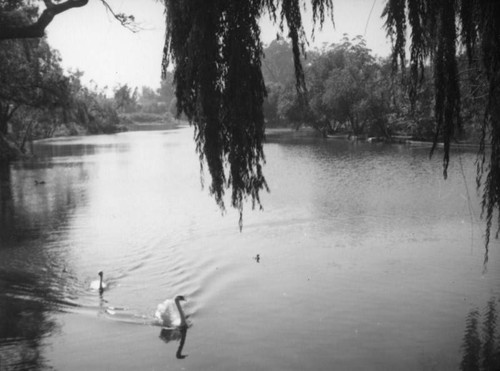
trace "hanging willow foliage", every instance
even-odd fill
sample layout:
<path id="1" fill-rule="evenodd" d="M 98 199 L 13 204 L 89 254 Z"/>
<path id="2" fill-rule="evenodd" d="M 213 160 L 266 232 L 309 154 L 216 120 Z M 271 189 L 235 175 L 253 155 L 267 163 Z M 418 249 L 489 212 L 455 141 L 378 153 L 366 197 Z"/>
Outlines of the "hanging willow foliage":
<path id="1" fill-rule="evenodd" d="M 232 189 L 231 203 L 240 213 L 240 228 L 242 221 L 243 202 L 250 196 L 253 206 L 260 205 L 259 191 L 268 189 L 262 170 L 265 159 L 263 151 L 264 130 L 263 103 L 266 93 L 261 68 L 263 49 L 260 37 L 259 19 L 267 13 L 276 23 L 279 19 L 282 30 L 285 21 L 293 46 L 298 91 L 305 91 L 304 74 L 299 60 L 305 40 L 301 12 L 305 2 L 297 0 L 165 0 L 166 18 L 166 37 L 164 49 L 163 70 L 165 74 L 170 62 L 175 66 L 174 77 L 178 115 L 184 113 L 195 128 L 195 141 L 202 169 L 206 165 L 211 176 L 210 192 L 223 211 L 225 190 Z M 332 0 L 311 0 L 314 21 L 324 22 L 325 14 L 332 14 Z"/>
<path id="2" fill-rule="evenodd" d="M 483 187 L 482 211 L 486 219 L 486 243 L 485 264 L 488 259 L 488 250 L 494 213 L 500 211 L 500 0 L 389 0 L 384 11 L 387 31 L 393 42 L 393 64 L 405 68 L 405 51 L 407 24 L 411 29 L 410 62 L 410 95 L 414 100 L 419 73 L 423 73 L 424 61 L 427 57 L 432 57 L 434 66 L 436 135 L 434 145 L 441 136 L 444 143 L 444 174 L 446 178 L 449 161 L 450 143 L 458 138 L 461 131 L 460 108 L 460 95 L 456 45 L 464 47 L 470 64 L 478 63 L 488 82 L 488 102 L 485 108 L 478 162 L 477 181 L 478 188 Z M 499 214 L 496 232 L 497 239 L 500 229 L 500 216 Z M 491 151 L 485 149 L 488 141 L 491 145 Z"/>

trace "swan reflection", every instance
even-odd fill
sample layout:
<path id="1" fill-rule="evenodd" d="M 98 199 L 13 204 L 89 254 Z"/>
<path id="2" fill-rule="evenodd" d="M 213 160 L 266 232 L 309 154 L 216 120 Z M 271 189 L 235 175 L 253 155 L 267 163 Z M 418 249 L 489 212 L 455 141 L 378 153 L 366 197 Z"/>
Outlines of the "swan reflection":
<path id="1" fill-rule="evenodd" d="M 187 355 L 183 355 L 182 352 L 186 340 L 187 332 L 187 326 L 182 328 L 170 329 L 163 328 L 160 332 L 160 336 L 159 334 L 160 339 L 167 343 L 174 341 L 180 341 L 176 354 L 176 359 L 183 359 L 187 357 Z"/>

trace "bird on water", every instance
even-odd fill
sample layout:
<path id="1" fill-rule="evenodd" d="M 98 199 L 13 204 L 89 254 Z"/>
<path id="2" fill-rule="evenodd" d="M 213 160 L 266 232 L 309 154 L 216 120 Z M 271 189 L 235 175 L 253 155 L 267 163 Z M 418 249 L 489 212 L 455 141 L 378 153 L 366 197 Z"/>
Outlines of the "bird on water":
<path id="1" fill-rule="evenodd" d="M 172 299 L 168 299 L 158 305 L 155 313 L 155 317 L 164 327 L 171 328 L 187 328 L 186 317 L 180 302 L 186 300 L 183 295 L 179 295 Z"/>
<path id="2" fill-rule="evenodd" d="M 95 280 L 91 282 L 90 287 L 93 290 L 99 291 L 100 294 L 102 294 L 106 288 L 107 286 L 108 285 L 104 282 L 103 281 L 103 271 L 99 271 L 98 274 L 100 278 L 98 279 L 100 280 Z"/>

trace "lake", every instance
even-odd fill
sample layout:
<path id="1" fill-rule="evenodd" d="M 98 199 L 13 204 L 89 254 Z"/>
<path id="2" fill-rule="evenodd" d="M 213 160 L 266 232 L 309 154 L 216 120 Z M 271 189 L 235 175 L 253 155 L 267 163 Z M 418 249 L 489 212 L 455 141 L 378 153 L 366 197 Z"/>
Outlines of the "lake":
<path id="1" fill-rule="evenodd" d="M 0 169 L 0 370 L 395 370 L 457 370 L 462 357 L 462 346 L 468 315 L 477 308 L 482 322 L 485 305 L 500 298 L 500 242 L 492 238 L 486 270 L 483 265 L 485 223 L 480 217 L 480 197 L 475 187 L 475 152 L 453 152 L 447 181 L 443 179 L 441 153 L 429 160 L 428 149 L 320 138 L 310 131 L 268 131 L 264 172 L 271 191 L 262 195 L 263 210 L 245 208 L 241 233 L 238 226 L 238 212 L 229 209 L 223 214 L 200 182 L 200 168 L 194 145 L 192 128 L 184 127 L 172 130 L 44 140 L 34 144 L 35 159 L 16 162 Z M 183 294 L 189 327 L 185 332 L 163 330 L 152 317 L 159 302 Z M 102 269 L 108 287 L 102 295 L 88 287 Z"/>

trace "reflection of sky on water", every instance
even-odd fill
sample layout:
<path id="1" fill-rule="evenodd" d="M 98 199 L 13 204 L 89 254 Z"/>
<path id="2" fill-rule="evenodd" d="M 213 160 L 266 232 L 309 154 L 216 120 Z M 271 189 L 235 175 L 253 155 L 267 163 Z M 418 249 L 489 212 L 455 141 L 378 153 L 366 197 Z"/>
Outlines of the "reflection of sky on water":
<path id="1" fill-rule="evenodd" d="M 159 354 L 170 360 L 183 357 L 181 335 L 147 325 L 158 303 L 179 293 L 191 298 L 186 308 L 193 321 L 185 366 L 218 366 L 222 369 L 254 365 L 261 369 L 296 369 L 309 364 L 319 369 L 335 361 L 340 368 L 351 369 L 374 363 L 395 368 L 420 362 L 444 366 L 458 364 L 463 322 L 472 305 L 479 305 L 498 290 L 498 267 L 493 263 L 482 277 L 483 225 L 478 216 L 478 200 L 473 192 L 470 214 L 458 162 L 451 166 L 449 181 L 442 180 L 440 158 L 428 161 L 428 153 L 399 146 L 371 145 L 293 136 L 267 136 L 265 173 L 272 193 L 262 195 L 264 211 L 245 210 L 243 232 L 238 232 L 238 214 L 231 210 L 223 217 L 206 190 L 200 190 L 199 168 L 190 131 L 184 130 L 158 133 L 130 133 L 37 143 L 41 158 L 13 164 L 1 172 L 0 203 L 0 290 L 0 353 L 13 361 L 20 358 L 61 369 L 96 367 L 104 361 L 127 370 L 139 364 L 152 368 L 162 365 Z M 102 269 L 111 288 L 100 297 L 87 286 Z M 474 182 L 473 155 L 463 154 L 465 177 Z M 23 320 L 28 312 L 38 323 Z M 499 260 L 493 247 L 491 261 Z M 4 318 L 13 318 L 12 324 L 4 325 Z"/>

